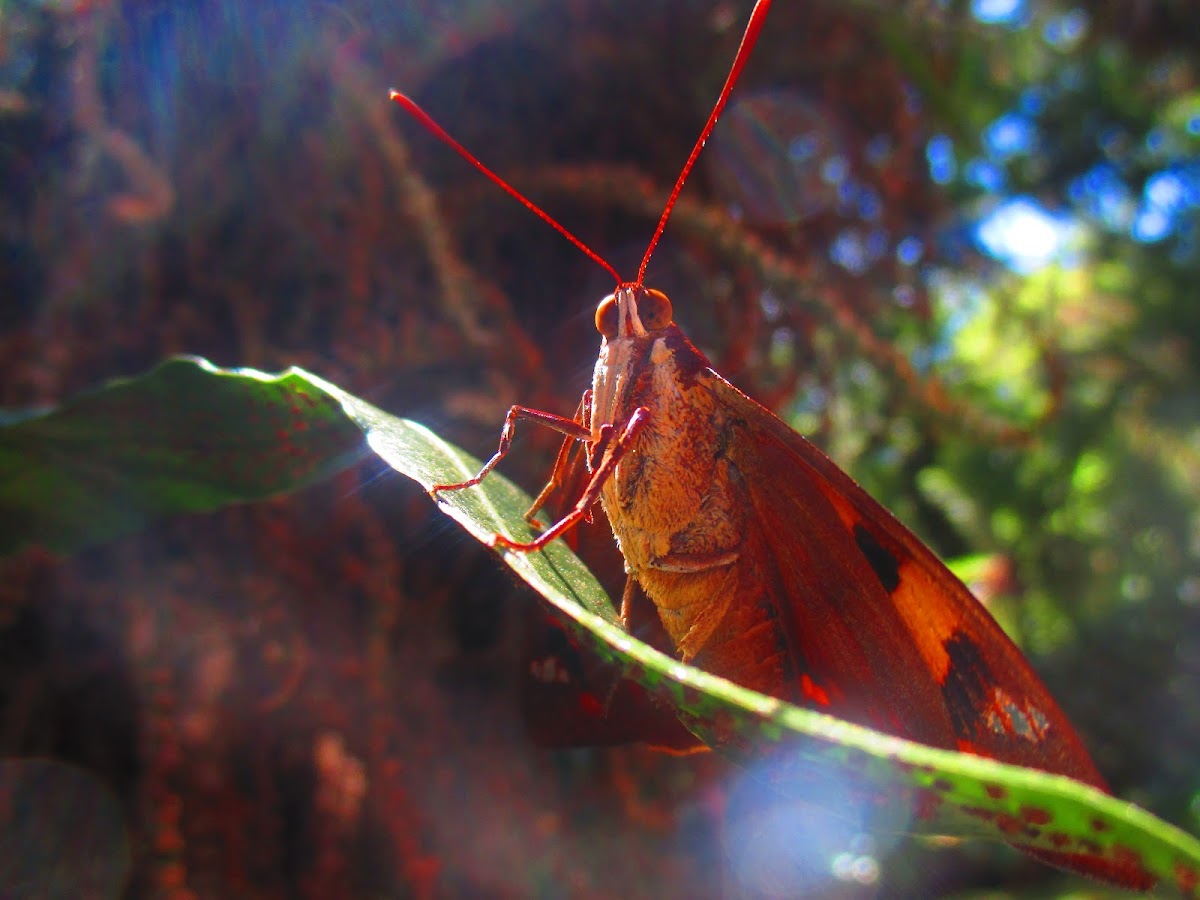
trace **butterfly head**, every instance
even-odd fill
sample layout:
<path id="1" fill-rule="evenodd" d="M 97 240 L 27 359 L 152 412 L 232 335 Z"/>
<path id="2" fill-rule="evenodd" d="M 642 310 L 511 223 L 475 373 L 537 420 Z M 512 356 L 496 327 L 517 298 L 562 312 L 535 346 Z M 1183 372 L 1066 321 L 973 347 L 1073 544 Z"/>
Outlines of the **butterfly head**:
<path id="1" fill-rule="evenodd" d="M 664 293 L 638 285 L 620 285 L 615 292 L 605 297 L 600 303 L 596 312 L 596 327 L 607 342 L 620 338 L 643 337 L 666 328 L 672 324 L 673 316 L 671 301 Z"/>

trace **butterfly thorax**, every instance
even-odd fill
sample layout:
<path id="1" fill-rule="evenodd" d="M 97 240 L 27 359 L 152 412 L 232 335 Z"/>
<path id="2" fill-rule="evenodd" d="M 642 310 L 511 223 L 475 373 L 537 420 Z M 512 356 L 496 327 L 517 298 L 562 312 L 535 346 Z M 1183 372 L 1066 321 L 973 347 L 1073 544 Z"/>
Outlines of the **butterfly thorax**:
<path id="1" fill-rule="evenodd" d="M 785 663 L 780 640 L 767 624 L 769 604 L 762 598 L 744 552 L 748 528 L 745 484 L 725 453 L 736 424 L 713 390 L 721 378 L 709 368 L 705 358 L 670 320 L 656 328 L 648 328 L 638 308 L 638 289 L 623 289 L 614 294 L 618 318 L 615 335 L 610 320 L 594 374 L 591 426 L 595 441 L 606 424 L 619 434 L 637 408 L 647 410 L 647 421 L 603 488 L 602 503 L 626 561 L 626 567 L 653 601 L 682 658 L 779 696 Z M 723 647 L 730 635 L 755 635 L 754 639 Z M 729 616 L 746 619 L 733 628 Z"/>

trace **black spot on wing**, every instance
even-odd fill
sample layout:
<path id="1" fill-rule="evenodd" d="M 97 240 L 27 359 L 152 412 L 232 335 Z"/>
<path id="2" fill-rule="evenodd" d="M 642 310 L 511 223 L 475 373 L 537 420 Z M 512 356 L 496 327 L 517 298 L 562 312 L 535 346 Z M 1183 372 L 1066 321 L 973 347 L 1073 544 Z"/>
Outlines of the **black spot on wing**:
<path id="1" fill-rule="evenodd" d="M 975 642 L 960 630 L 946 640 L 943 645 L 949 659 L 949 667 L 941 687 L 944 702 L 947 708 L 954 731 L 960 738 L 977 739 L 986 730 L 985 713 L 991 704 L 991 690 L 994 679 L 989 667 Z"/>
<path id="2" fill-rule="evenodd" d="M 899 562 L 894 555 L 884 548 L 864 526 L 859 524 L 854 526 L 854 537 L 857 545 L 865 557 L 886 591 L 890 594 L 900 586 Z"/>

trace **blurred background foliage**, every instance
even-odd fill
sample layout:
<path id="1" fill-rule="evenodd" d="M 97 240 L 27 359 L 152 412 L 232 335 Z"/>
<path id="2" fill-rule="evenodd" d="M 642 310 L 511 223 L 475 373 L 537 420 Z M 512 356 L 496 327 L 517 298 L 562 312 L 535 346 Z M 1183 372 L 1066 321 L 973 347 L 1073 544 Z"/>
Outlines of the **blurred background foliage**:
<path id="1" fill-rule="evenodd" d="M 677 319 L 729 379 L 790 417 L 947 558 L 959 559 L 977 591 L 1024 646 L 1086 739 L 1115 790 L 1194 832 L 1200 829 L 1200 372 L 1200 234 L 1200 11 L 1183 0 L 776 2 L 758 49 L 650 268 L 650 281 L 674 297 Z M 2 1 L 0 21 L 0 405 L 38 407 L 181 351 L 273 370 L 295 362 L 486 454 L 511 402 L 569 413 L 588 381 L 597 343 L 591 316 L 608 276 L 389 105 L 388 87 L 409 91 L 461 140 L 626 273 L 637 262 L 663 199 L 723 80 L 750 6 L 733 0 L 380 2 Z M 0 872 L 38 872 L 43 896 L 315 896 L 934 896 L 990 888 L 1040 897 L 1078 884 L 1002 848 L 896 843 L 780 811 L 717 758 L 660 756 L 642 748 L 549 750 L 531 744 L 519 711 L 526 643 L 543 623 L 536 600 L 437 515 L 420 492 L 369 465 L 287 500 L 174 522 L 65 560 L 29 551 L 0 565 L 0 780 L 29 806 L 5 827 L 26 843 L 0 842 Z M 535 488 L 557 441 L 527 430 L 509 470 Z M 584 542 L 610 572 L 613 553 L 601 532 Z"/>

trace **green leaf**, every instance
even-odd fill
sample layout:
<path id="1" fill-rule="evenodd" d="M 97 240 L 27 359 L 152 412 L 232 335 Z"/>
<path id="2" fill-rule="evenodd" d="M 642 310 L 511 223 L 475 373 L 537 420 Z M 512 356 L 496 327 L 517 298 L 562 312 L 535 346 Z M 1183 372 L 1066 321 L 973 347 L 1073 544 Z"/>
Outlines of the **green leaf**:
<path id="1" fill-rule="evenodd" d="M 766 697 L 679 662 L 638 641 L 621 628 L 617 614 L 600 585 L 561 540 L 536 554 L 503 552 L 504 561 L 595 642 L 597 650 L 669 704 L 698 736 L 749 766 L 769 764 L 763 773 L 778 789 L 809 797 L 813 787 L 848 778 L 867 798 L 887 798 L 903 814 L 895 824 L 903 830 L 988 837 L 1023 847 L 1062 865 L 1143 875 L 1167 892 L 1197 897 L 1200 841 L 1139 808 L 1067 778 L 912 743 Z M 426 487 L 463 480 L 479 471 L 481 462 L 416 423 L 392 416 L 315 378 L 313 382 L 340 399 L 348 415 L 366 432 L 369 446 L 394 468 Z M 481 542 L 498 532 L 520 541 L 531 536 L 521 517 L 532 499 L 495 472 L 477 488 L 438 494 L 437 504 Z"/>
<path id="2" fill-rule="evenodd" d="M 177 357 L 135 378 L 116 380 L 50 409 L 32 412 L 8 411 L 0 418 L 0 556 L 33 544 L 65 553 L 143 527 L 150 518 L 172 513 L 205 511 L 295 490 L 345 467 L 363 454 L 362 436 L 329 395 L 312 387 L 296 369 L 272 376 L 246 369 L 220 370 L 199 359 Z"/>

